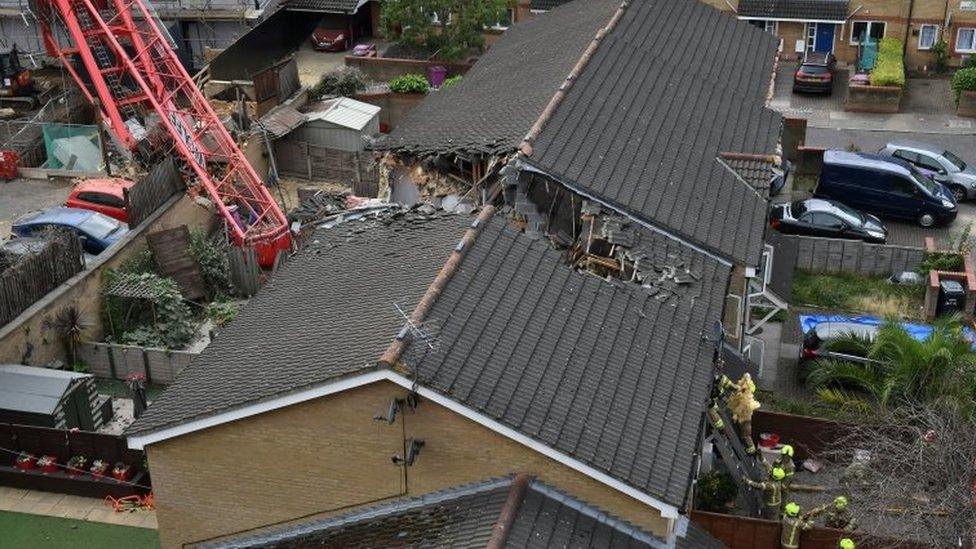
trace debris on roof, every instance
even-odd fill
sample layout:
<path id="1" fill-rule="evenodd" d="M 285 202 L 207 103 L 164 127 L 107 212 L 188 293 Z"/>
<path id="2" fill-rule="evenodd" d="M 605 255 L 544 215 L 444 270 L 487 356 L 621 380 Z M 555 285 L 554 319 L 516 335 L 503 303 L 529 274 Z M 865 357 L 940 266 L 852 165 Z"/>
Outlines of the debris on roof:
<path id="1" fill-rule="evenodd" d="M 306 116 L 291 106 L 286 104 L 282 104 L 275 107 L 270 111 L 259 119 L 257 123 L 261 128 L 265 129 L 272 138 L 277 139 L 283 137 L 306 122 Z"/>

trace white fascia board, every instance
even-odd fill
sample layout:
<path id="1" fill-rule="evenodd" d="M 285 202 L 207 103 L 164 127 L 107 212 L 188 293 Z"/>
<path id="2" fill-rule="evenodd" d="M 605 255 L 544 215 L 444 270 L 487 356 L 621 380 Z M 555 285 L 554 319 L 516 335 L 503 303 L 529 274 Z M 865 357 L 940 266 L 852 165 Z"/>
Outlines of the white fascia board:
<path id="1" fill-rule="evenodd" d="M 847 20 L 812 20 L 808 19 L 786 18 L 765 17 L 753 16 L 740 16 L 742 15 L 736 17 L 740 20 L 757 20 L 766 21 L 789 22 L 806 23 L 839 24 L 844 24 Z"/>
<path id="2" fill-rule="evenodd" d="M 659 511 L 663 518 L 673 521 L 680 517 L 678 508 L 645 493 L 545 444 L 523 434 L 475 410 L 437 392 L 417 384 L 408 378 L 390 370 L 385 369 L 370 372 L 225 412 L 142 435 L 128 436 L 127 441 L 129 448 L 143 450 L 147 445 L 241 419 L 381 381 L 390 381 L 427 399 L 574 470 Z"/>

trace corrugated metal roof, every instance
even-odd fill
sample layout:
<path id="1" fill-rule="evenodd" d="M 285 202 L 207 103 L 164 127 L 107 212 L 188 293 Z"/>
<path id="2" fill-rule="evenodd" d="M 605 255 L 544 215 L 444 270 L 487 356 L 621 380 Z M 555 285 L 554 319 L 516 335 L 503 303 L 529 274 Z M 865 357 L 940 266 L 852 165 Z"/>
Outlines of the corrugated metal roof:
<path id="1" fill-rule="evenodd" d="M 259 120 L 258 124 L 269 132 L 273 138 L 279 138 L 284 136 L 305 123 L 307 117 L 289 105 L 280 105 L 274 108 Z"/>
<path id="2" fill-rule="evenodd" d="M 325 108 L 306 113 L 307 121 L 322 120 L 344 127 L 355 130 L 361 130 L 366 127 L 373 118 L 380 112 L 381 107 L 344 97 L 324 102 Z"/>

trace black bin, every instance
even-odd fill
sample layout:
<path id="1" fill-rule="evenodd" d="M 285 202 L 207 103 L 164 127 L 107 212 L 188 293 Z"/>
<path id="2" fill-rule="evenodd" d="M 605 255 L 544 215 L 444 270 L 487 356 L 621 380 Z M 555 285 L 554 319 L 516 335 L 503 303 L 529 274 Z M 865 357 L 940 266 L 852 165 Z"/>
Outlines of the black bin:
<path id="1" fill-rule="evenodd" d="M 961 312 L 965 309 L 965 290 L 963 286 L 960 282 L 953 280 L 941 280 L 936 312 L 937 316 Z"/>

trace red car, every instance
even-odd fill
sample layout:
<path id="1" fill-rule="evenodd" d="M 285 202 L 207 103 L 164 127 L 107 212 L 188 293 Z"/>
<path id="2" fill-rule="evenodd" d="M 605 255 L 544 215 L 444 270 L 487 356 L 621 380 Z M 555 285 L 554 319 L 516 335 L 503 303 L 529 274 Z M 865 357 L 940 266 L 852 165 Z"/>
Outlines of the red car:
<path id="1" fill-rule="evenodd" d="M 134 183 L 128 180 L 119 178 L 109 178 L 107 179 L 91 179 L 80 182 L 73 189 L 66 202 L 67 207 L 84 209 L 98 212 L 128 224 L 129 217 L 124 194 L 125 190 L 131 189 Z"/>
<path id="2" fill-rule="evenodd" d="M 310 38 L 312 48 L 318 51 L 339 52 L 347 50 L 351 41 L 349 39 L 349 34 L 346 30 L 318 28 L 314 32 Z"/>

